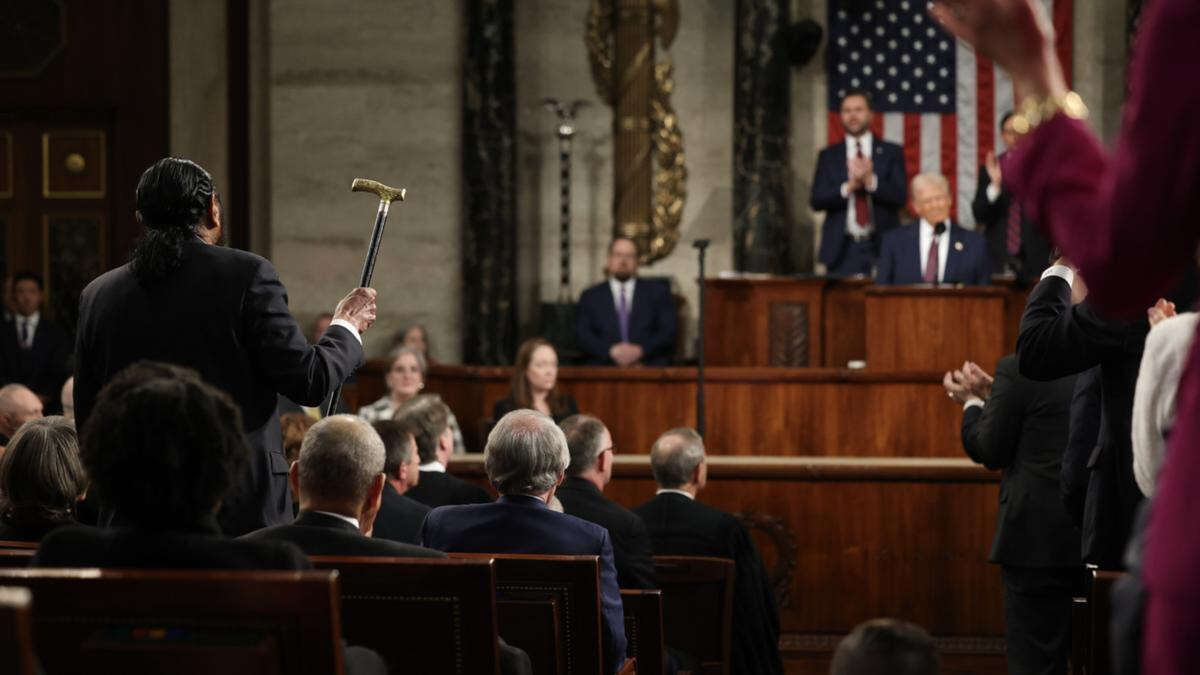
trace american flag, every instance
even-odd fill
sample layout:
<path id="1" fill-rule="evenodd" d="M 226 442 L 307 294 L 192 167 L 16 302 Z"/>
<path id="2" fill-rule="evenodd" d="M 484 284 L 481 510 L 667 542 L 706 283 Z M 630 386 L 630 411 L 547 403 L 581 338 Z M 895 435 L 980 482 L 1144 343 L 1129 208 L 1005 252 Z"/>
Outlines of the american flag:
<path id="1" fill-rule="evenodd" d="M 926 11 L 926 0 L 828 0 L 827 78 L 829 111 L 828 143 L 839 143 L 844 137 L 839 115 L 841 97 L 852 88 L 870 91 L 876 112 L 872 125 L 873 134 L 903 146 L 908 179 L 920 172 L 939 172 L 949 179 L 957 222 L 971 228 L 975 224 L 970 205 L 976 189 L 978 171 L 990 149 L 998 154 L 1005 151 L 998 132 L 1000 116 L 1013 108 L 1013 90 L 1009 78 L 987 58 L 977 57 L 972 48 L 944 32 Z M 1071 69 L 1073 0 L 1040 0 L 1052 17 L 1056 33 L 1056 50 L 1070 82 Z"/>

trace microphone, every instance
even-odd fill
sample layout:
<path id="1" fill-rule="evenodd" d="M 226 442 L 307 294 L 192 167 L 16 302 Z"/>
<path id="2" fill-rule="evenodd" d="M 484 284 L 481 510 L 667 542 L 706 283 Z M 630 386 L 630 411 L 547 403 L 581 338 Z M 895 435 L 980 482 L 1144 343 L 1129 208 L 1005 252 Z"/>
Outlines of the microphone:
<path id="1" fill-rule="evenodd" d="M 698 239 L 693 242 L 693 247 L 700 250 L 704 250 L 710 243 L 709 239 Z"/>
<path id="2" fill-rule="evenodd" d="M 934 233 L 935 237 L 940 236 L 945 233 L 946 229 L 944 222 L 940 222 L 935 225 Z"/>

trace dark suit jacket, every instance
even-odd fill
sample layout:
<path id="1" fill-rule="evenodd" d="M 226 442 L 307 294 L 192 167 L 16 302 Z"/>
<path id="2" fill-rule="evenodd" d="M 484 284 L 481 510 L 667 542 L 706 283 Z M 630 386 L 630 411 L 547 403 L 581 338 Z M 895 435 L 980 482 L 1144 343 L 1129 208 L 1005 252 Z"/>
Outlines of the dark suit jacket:
<path id="1" fill-rule="evenodd" d="M 416 545 L 418 541 L 420 527 L 431 507 L 399 493 L 390 483 L 385 483 L 381 506 L 375 520 L 372 537 Z"/>
<path id="2" fill-rule="evenodd" d="M 783 673 L 778 647 L 779 629 L 778 607 L 756 546 L 744 526 L 732 515 L 674 493 L 663 493 L 633 510 L 647 525 L 655 555 L 686 555 L 731 558 L 735 564 L 736 574 L 732 628 L 732 673 Z"/>
<path id="3" fill-rule="evenodd" d="M 170 531 L 152 531 L 133 528 L 118 528 L 102 529 L 80 526 L 63 527 L 53 531 L 43 539 L 32 562 L 34 567 L 74 567 L 281 570 L 302 570 L 312 568 L 308 558 L 295 546 L 281 542 L 236 540 L 222 536 L 214 518 L 210 517 L 190 527 L 183 527 Z"/>
<path id="4" fill-rule="evenodd" d="M 404 496 L 432 508 L 451 505 L 491 503 L 492 499 L 485 489 L 447 473 L 434 471 L 421 471 L 418 484 L 406 492 Z"/>
<path id="5" fill-rule="evenodd" d="M 676 307 L 667 280 L 638 277 L 635 286 L 629 320 L 629 341 L 642 347 L 644 353 L 642 363 L 646 365 L 669 365 L 674 355 L 677 327 Z M 577 307 L 575 332 L 577 344 L 584 355 L 586 363 L 598 365 L 615 365 L 609 355 L 609 349 L 621 340 L 618 312 L 608 280 L 587 289 L 582 293 Z"/>
<path id="6" fill-rule="evenodd" d="M 1148 324 L 1145 319 L 1118 322 L 1103 318 L 1086 302 L 1072 307 L 1070 300 L 1070 287 L 1065 280 L 1053 275 L 1040 282 L 1031 293 L 1021 322 L 1017 348 L 1021 374 L 1036 380 L 1055 379 L 1099 366 L 1105 424 L 1101 432 L 1100 449 L 1093 459 L 1084 518 L 1082 550 L 1085 561 L 1095 563 L 1106 569 L 1120 569 L 1122 556 L 1136 510 L 1143 498 L 1132 473 L 1131 420 L 1133 396 Z"/>
<path id="7" fill-rule="evenodd" d="M 1082 527 L 1092 460 L 1098 453 L 1100 430 L 1104 425 L 1102 406 L 1102 397 L 1099 367 L 1094 367 L 1078 375 L 1071 404 L 1068 442 L 1063 455 L 1060 485 L 1063 501 L 1076 527 Z"/>
<path id="8" fill-rule="evenodd" d="M 636 514 L 604 496 L 590 481 L 576 477 L 568 477 L 559 487 L 555 493 L 564 508 L 565 513 L 599 525 L 607 529 L 612 542 L 619 584 L 623 589 L 657 589 L 652 562 L 653 550 L 644 522 Z"/>
<path id="9" fill-rule="evenodd" d="M 894 230 L 884 235 L 878 262 L 878 269 L 875 281 L 879 284 L 894 284 L 898 285 L 923 283 L 922 268 L 925 262 L 921 257 L 919 239 L 920 226 L 919 221 Z M 950 242 L 942 284 L 987 285 L 990 281 L 990 267 L 985 242 L 982 236 L 951 222 L 949 229 Z"/>
<path id="10" fill-rule="evenodd" d="M 244 429 L 253 452 L 246 469 L 224 503 L 219 517 L 224 531 L 233 536 L 293 519 L 280 427 L 276 411 L 278 392 L 303 405 L 318 405 L 362 360 L 362 346 L 345 328 L 331 327 L 317 344 L 310 346 L 288 309 L 286 292 L 270 263 L 256 254 L 207 244 L 197 240 L 185 244 L 182 266 L 151 287 L 142 287 L 126 264 L 102 275 L 90 283 L 82 292 L 76 348 L 74 397 L 77 425 L 83 429 L 99 391 L 116 373 L 137 360 L 150 359 L 195 368 L 205 381 L 227 392 L 241 408 Z"/>
<path id="11" fill-rule="evenodd" d="M 45 522 L 37 525 L 23 526 L 0 520 L 0 541 L 40 542 L 50 531 L 72 525 L 75 523 L 55 523 Z"/>
<path id="12" fill-rule="evenodd" d="M 503 496 L 495 503 L 444 507 L 431 510 L 422 528 L 421 543 L 431 548 L 453 552 L 507 553 L 553 555 L 599 555 L 600 584 L 602 611 L 602 638 L 607 672 L 615 672 L 625 659 L 627 642 L 624 630 L 624 616 L 613 558 L 613 550 L 608 532 L 602 527 L 575 517 L 550 510 L 541 500 L 532 496 Z"/>
<path id="13" fill-rule="evenodd" d="M 995 202 L 989 202 L 986 193 L 991 181 L 985 167 L 980 166 L 977 191 L 972 202 L 972 210 L 977 223 L 981 226 L 987 242 L 991 268 L 995 272 L 1003 272 L 1006 264 L 1013 268 L 1019 282 L 1024 286 L 1034 284 L 1049 264 L 1051 245 L 1030 219 L 1022 217 L 1021 226 L 1021 246 L 1016 256 L 1010 256 L 1007 249 L 1008 212 L 1010 208 L 1016 208 L 1010 193 L 1003 187 Z"/>
<path id="14" fill-rule="evenodd" d="M 984 405 L 965 408 L 962 428 L 962 441 L 968 457 L 990 469 L 1002 469 L 996 530 L 989 559 L 998 564 L 1022 567 L 1067 567 L 1080 565 L 1080 532 L 1072 522 L 1060 497 L 1059 480 L 1062 451 L 1068 436 L 1069 409 L 1076 379 L 1071 376 L 1047 382 L 1036 382 L 1020 375 L 1015 355 L 1007 355 L 997 363 L 991 394 Z"/>
<path id="15" fill-rule="evenodd" d="M 818 156 L 810 198 L 811 208 L 815 211 L 824 211 L 826 215 L 822 228 L 822 236 L 818 259 L 830 269 L 836 267 L 844 252 L 846 237 L 846 221 L 849 199 L 841 195 L 841 186 L 848 178 L 845 141 L 824 148 Z M 898 210 L 905 206 L 907 199 L 907 180 L 902 147 L 874 136 L 872 146 L 872 159 L 877 180 L 876 192 L 867 194 L 876 243 L 883 234 L 899 225 Z"/>
<path id="16" fill-rule="evenodd" d="M 511 395 L 496 402 L 493 407 L 493 413 L 492 417 L 493 421 L 497 421 L 508 413 L 518 409 Z M 551 415 L 556 424 L 569 417 L 579 413 L 578 406 L 574 398 L 568 394 L 564 394 L 565 404 L 566 409 L 562 414 Z"/>
<path id="17" fill-rule="evenodd" d="M 39 318 L 31 348 L 27 350 L 19 346 L 16 317 L 4 322 L 0 327 L 0 380 L 3 384 L 18 383 L 25 385 L 37 394 L 46 398 L 46 414 L 61 413 L 60 391 L 70 372 L 71 344 L 66 332 L 54 322 L 48 319 L 43 313 Z"/>
<path id="18" fill-rule="evenodd" d="M 244 535 L 238 539 L 245 541 L 267 542 L 272 541 L 292 543 L 308 556 L 363 556 L 386 557 L 445 557 L 443 553 L 413 545 L 366 536 L 348 522 L 326 514 L 310 511 L 301 511 L 300 515 L 292 524 L 274 526 Z"/>

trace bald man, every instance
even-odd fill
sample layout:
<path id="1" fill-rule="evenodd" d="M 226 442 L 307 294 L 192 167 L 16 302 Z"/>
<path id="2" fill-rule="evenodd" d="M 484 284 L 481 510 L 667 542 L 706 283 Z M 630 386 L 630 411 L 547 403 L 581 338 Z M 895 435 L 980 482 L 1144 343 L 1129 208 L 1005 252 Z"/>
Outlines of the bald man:
<path id="1" fill-rule="evenodd" d="M 948 284 L 987 285 L 990 280 L 990 261 L 986 242 L 982 235 L 959 226 L 950 218 L 953 204 L 948 183 L 944 176 L 934 173 L 922 173 L 913 178 L 911 185 L 912 204 L 919 218 L 917 223 L 894 229 L 883 236 L 876 280 L 880 284 Z"/>
<path id="2" fill-rule="evenodd" d="M 24 385 L 13 383 L 0 388 L 0 437 L 0 445 L 6 446 L 9 440 L 26 421 L 43 417 L 43 406 L 41 400 L 34 392 Z"/>

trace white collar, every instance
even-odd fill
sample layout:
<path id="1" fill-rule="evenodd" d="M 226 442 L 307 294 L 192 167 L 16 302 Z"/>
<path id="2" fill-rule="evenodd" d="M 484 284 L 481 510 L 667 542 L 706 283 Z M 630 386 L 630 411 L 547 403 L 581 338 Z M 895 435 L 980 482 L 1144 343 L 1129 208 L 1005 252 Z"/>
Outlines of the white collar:
<path id="1" fill-rule="evenodd" d="M 674 494 L 678 494 L 686 497 L 689 499 L 694 500 L 696 496 L 686 491 L 678 489 L 658 489 L 655 496 L 667 493 Z"/>
<path id="2" fill-rule="evenodd" d="M 928 231 L 932 235 L 936 226 L 923 218 L 919 221 L 922 228 Z M 949 218 L 942 222 L 946 226 L 945 234 L 949 234 L 952 224 Z"/>
<path id="3" fill-rule="evenodd" d="M 434 460 L 427 463 L 422 464 L 418 467 L 420 471 L 429 471 L 442 473 L 446 473 L 446 467 L 438 461 Z"/>
<path id="4" fill-rule="evenodd" d="M 18 313 L 14 316 L 20 321 L 28 322 L 32 325 L 36 325 L 40 319 L 40 311 L 35 311 L 34 313 L 28 316 L 25 316 Z"/>
<path id="5" fill-rule="evenodd" d="M 313 510 L 312 512 L 321 514 L 337 518 L 353 525 L 357 531 L 360 526 L 359 519 L 333 512 L 317 510 Z"/>
<path id="6" fill-rule="evenodd" d="M 847 135 L 845 138 L 845 145 L 847 150 L 847 154 L 851 155 L 854 151 L 856 141 L 861 145 L 864 155 L 868 156 L 873 147 L 873 136 L 872 131 L 868 130 L 857 137 Z"/>

